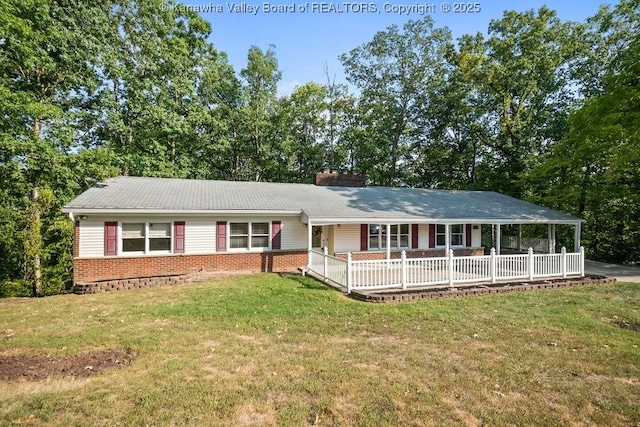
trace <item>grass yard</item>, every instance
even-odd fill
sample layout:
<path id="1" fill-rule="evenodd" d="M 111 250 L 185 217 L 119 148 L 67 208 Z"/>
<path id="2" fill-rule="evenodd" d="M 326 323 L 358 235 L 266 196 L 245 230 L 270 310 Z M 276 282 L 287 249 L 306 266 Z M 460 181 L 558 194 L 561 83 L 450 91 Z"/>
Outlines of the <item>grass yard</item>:
<path id="1" fill-rule="evenodd" d="M 307 278 L 269 274 L 217 277 L 205 283 L 80 296 L 68 295 L 45 298 L 0 300 L 0 354 L 63 357 L 109 349 L 124 350 L 135 355 L 131 364 L 119 369 L 104 370 L 86 378 L 58 376 L 40 380 L 0 381 L 0 425 L 308 425 L 573 425 L 640 426 L 640 333 L 632 328 L 640 323 L 640 284 L 619 284 L 465 299 L 377 305 L 354 301 Z"/>

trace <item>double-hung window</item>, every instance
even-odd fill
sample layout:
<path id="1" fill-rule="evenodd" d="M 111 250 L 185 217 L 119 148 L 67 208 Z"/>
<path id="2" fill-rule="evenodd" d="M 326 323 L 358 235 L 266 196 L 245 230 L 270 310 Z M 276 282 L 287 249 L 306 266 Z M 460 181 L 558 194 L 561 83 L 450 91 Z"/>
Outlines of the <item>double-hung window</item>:
<path id="1" fill-rule="evenodd" d="M 270 222 L 243 222 L 241 223 L 229 223 L 229 249 L 268 249 L 270 246 Z"/>
<path id="2" fill-rule="evenodd" d="M 171 223 L 141 222 L 135 223 L 121 223 L 122 235 L 122 253 L 140 253 L 144 254 L 148 253 L 161 252 L 167 253 L 171 252 Z"/>
<path id="3" fill-rule="evenodd" d="M 132 252 L 145 253 L 146 223 L 122 223 L 122 252 Z"/>
<path id="4" fill-rule="evenodd" d="M 390 225 L 390 248 L 395 249 L 408 248 L 410 239 L 410 228 L 408 224 Z M 384 224 L 369 224 L 369 250 L 375 250 L 386 249 L 387 241 L 387 226 Z"/>
<path id="5" fill-rule="evenodd" d="M 464 238 L 464 228 L 463 224 L 452 224 L 450 227 L 450 246 L 463 246 Z M 436 246 L 446 246 L 446 226 L 443 224 L 436 224 Z"/>

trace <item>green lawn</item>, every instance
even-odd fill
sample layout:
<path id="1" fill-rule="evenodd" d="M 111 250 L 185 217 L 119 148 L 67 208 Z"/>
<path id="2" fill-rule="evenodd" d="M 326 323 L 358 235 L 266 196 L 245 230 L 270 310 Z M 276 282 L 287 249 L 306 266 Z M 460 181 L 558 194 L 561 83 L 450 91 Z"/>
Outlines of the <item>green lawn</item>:
<path id="1" fill-rule="evenodd" d="M 112 347 L 133 352 L 136 358 L 129 367 L 104 371 L 86 379 L 59 377 L 38 381 L 0 381 L 0 424 L 42 425 L 468 425 L 639 425 L 640 417 L 640 332 L 616 326 L 613 322 L 640 323 L 640 284 L 603 285 L 565 290 L 541 291 L 465 299 L 377 305 L 354 301 L 307 278 L 269 274 L 218 277 L 205 283 L 81 296 L 68 295 L 37 299 L 0 299 L 0 353 L 64 356 Z"/>

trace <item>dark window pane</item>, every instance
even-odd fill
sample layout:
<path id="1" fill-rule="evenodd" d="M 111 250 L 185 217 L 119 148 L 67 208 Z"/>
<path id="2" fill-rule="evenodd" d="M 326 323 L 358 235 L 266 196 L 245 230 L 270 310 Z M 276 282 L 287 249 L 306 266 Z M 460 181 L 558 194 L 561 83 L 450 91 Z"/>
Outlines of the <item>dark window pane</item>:
<path id="1" fill-rule="evenodd" d="M 251 241 L 251 247 L 254 248 L 268 248 L 269 246 L 269 237 L 267 236 L 252 236 Z"/>
<path id="2" fill-rule="evenodd" d="M 401 241 L 400 246 L 403 247 L 407 247 L 409 246 L 408 241 L 409 243 L 409 239 L 408 236 L 404 235 L 401 236 Z"/>
<path id="3" fill-rule="evenodd" d="M 370 236 L 369 241 L 369 247 L 371 250 L 378 249 L 379 249 L 379 238 L 376 234 L 376 236 Z"/>
<path id="4" fill-rule="evenodd" d="M 144 252 L 145 248 L 145 240 L 143 237 L 138 239 L 123 239 L 122 241 L 123 249 L 122 247 L 123 252 Z"/>
<path id="5" fill-rule="evenodd" d="M 269 224 L 267 223 L 252 223 L 252 235 L 269 235 Z"/>
<path id="6" fill-rule="evenodd" d="M 403 224 L 399 227 L 401 228 L 400 233 L 403 234 L 409 234 L 409 225 L 407 224 Z"/>
<path id="7" fill-rule="evenodd" d="M 149 250 L 152 251 L 166 251 L 170 250 L 170 239 L 168 238 L 150 238 L 149 241 Z"/>
<path id="8" fill-rule="evenodd" d="M 444 246 L 446 241 L 444 235 L 437 235 L 437 240 L 436 244 L 439 246 Z"/>
<path id="9" fill-rule="evenodd" d="M 230 248 L 248 248 L 248 237 L 246 236 L 231 236 L 230 239 Z"/>
<path id="10" fill-rule="evenodd" d="M 248 223 L 231 223 L 230 226 L 230 235 L 248 235 Z"/>

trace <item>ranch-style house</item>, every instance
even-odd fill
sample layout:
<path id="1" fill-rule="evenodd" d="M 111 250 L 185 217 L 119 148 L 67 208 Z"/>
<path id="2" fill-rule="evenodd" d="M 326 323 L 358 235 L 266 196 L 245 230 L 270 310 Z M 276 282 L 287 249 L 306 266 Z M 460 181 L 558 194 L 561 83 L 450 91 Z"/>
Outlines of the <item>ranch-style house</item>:
<path id="1" fill-rule="evenodd" d="M 347 289 L 441 284 L 561 275 L 583 274 L 583 253 L 579 245 L 582 219 L 495 192 L 378 187 L 366 187 L 363 176 L 337 173 L 318 173 L 314 184 L 269 183 L 136 177 L 116 177 L 98 183 L 67 204 L 63 209 L 75 223 L 74 261 L 74 284 L 231 270 L 286 271 L 301 269 L 331 280 Z M 556 228 L 564 227 L 564 236 L 572 234 L 572 252 L 557 249 Z"/>

